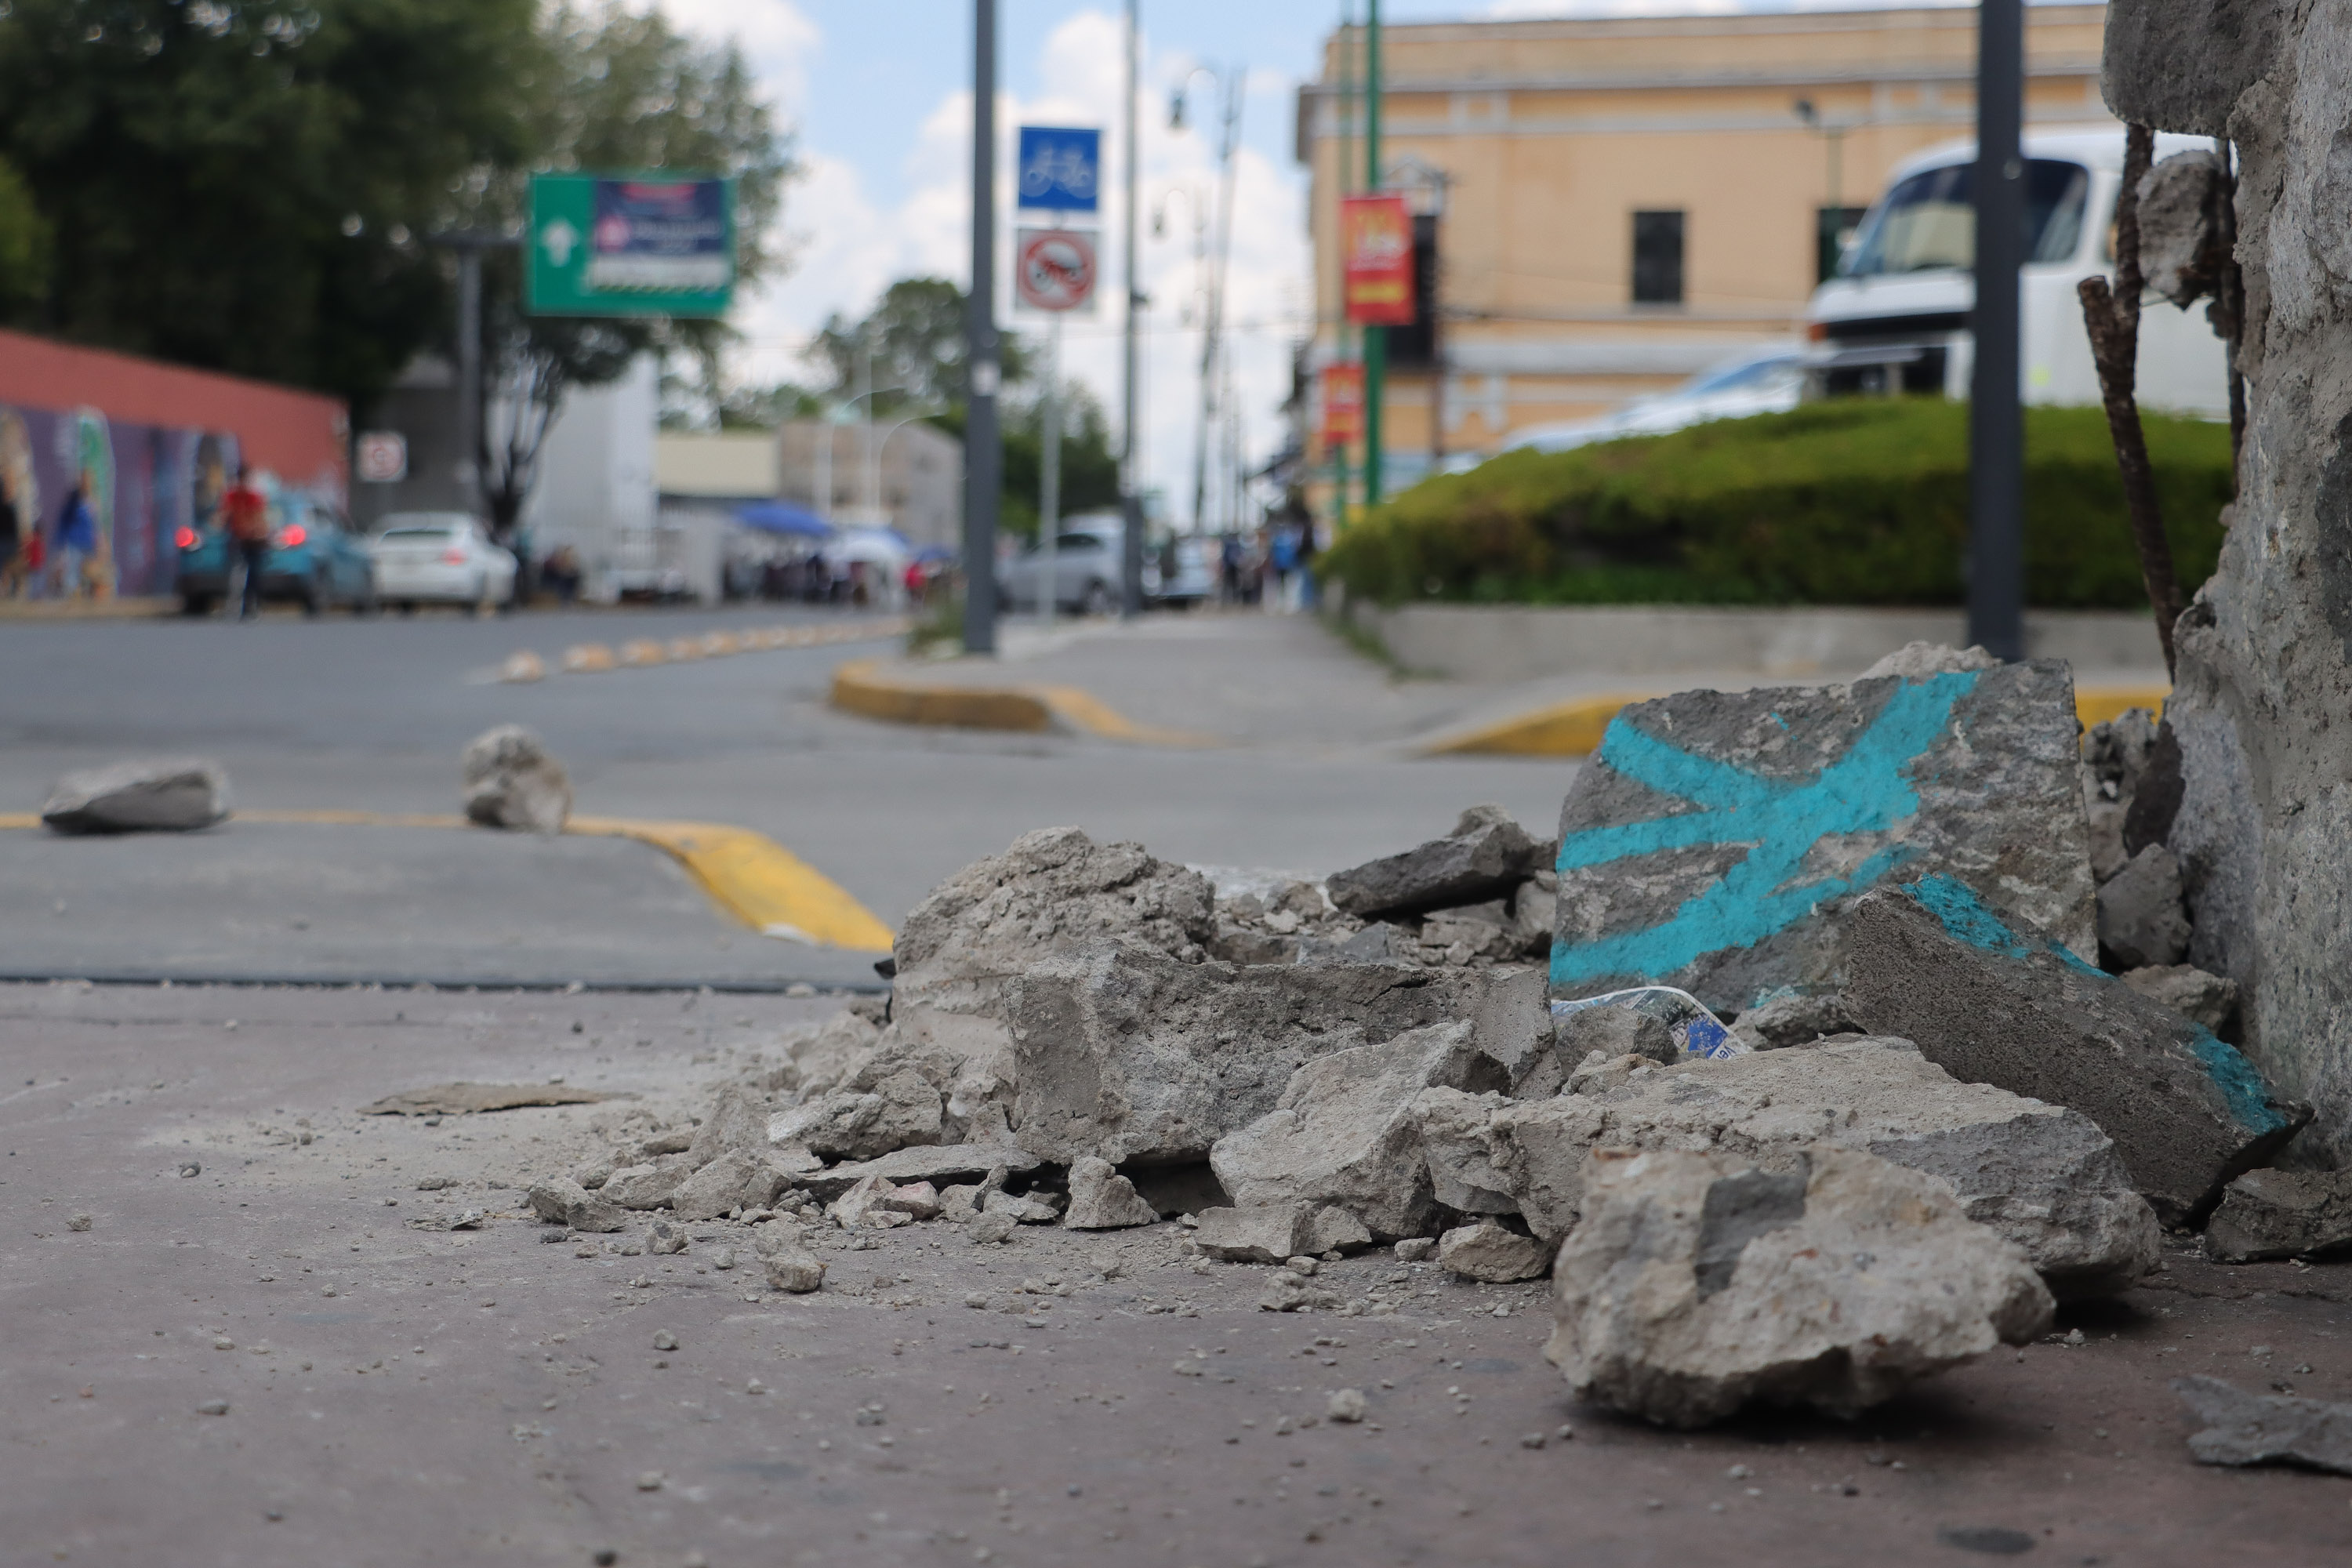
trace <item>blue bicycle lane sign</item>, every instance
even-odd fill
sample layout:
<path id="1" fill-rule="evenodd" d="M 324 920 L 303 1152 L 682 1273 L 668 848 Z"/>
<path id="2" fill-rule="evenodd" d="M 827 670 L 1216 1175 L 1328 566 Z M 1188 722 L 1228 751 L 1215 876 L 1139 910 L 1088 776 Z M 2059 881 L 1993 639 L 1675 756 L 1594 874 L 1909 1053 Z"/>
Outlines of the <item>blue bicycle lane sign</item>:
<path id="1" fill-rule="evenodd" d="M 1098 212 L 1100 131 L 1087 128 L 1023 126 L 1019 131 L 1016 203 L 1020 208 L 1090 214 Z"/>

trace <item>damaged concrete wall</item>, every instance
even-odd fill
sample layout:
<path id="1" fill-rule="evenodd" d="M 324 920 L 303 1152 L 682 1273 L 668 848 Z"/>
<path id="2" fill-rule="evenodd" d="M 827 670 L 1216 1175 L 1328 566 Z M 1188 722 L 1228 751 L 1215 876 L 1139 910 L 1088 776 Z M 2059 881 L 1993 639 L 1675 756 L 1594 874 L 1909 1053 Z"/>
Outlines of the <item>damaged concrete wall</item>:
<path id="1" fill-rule="evenodd" d="M 2352 10 L 2314 0 L 2118 0 L 2110 16 L 2102 87 L 2117 115 L 2166 130 L 2229 136 L 2241 158 L 2236 218 L 2247 305 L 2241 367 L 2248 380 L 2248 420 L 2239 491 L 2219 567 L 2179 624 L 2179 677 L 2168 715 L 2180 744 L 2184 797 L 2172 837 L 2196 925 L 2190 962 L 2241 984 L 2248 1050 L 2284 1091 L 2312 1103 L 2317 1119 L 2297 1145 L 2300 1157 L 2337 1164 L 2352 1158 Z"/>

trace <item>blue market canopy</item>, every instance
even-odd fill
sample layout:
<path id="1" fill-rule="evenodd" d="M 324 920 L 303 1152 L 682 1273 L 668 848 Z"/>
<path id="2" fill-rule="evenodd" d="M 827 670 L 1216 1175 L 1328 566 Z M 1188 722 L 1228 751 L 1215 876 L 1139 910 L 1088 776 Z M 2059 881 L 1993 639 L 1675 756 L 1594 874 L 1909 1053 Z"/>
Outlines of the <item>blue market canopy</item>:
<path id="1" fill-rule="evenodd" d="M 737 521 L 747 527 L 772 533 L 824 539 L 832 537 L 833 528 L 807 509 L 782 502 L 755 502 L 738 508 L 734 515 Z"/>

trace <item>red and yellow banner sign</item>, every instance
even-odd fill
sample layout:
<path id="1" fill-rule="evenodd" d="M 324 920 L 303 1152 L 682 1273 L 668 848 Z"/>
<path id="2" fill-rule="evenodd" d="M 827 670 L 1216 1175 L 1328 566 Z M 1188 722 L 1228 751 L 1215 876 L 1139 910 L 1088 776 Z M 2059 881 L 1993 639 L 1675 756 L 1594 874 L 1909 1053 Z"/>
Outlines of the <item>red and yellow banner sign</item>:
<path id="1" fill-rule="evenodd" d="M 1341 446 L 1362 437 L 1365 426 L 1366 380 L 1362 363 L 1349 362 L 1328 364 L 1321 372 L 1322 402 L 1321 439 L 1327 447 Z"/>
<path id="2" fill-rule="evenodd" d="M 1343 299 L 1345 318 L 1351 322 L 1372 325 L 1411 324 L 1414 317 L 1412 222 L 1402 195 L 1368 195 L 1342 198 L 1339 215 L 1340 252 L 1343 265 Z"/>

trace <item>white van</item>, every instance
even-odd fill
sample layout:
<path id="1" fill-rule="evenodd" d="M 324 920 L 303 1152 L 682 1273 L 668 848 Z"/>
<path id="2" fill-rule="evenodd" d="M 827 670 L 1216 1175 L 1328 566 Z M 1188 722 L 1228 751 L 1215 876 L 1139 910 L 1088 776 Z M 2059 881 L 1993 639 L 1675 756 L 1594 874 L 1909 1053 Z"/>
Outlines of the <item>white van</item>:
<path id="1" fill-rule="evenodd" d="M 1836 276 L 1818 288 L 1808 307 L 1805 365 L 1811 395 L 1921 392 L 1966 399 L 1973 363 L 1968 316 L 1973 305 L 1973 142 L 1935 149 L 1898 166 L 1843 253 Z M 2125 136 L 2121 128 L 2026 135 L 2027 261 L 2021 269 L 2021 395 L 2029 403 L 2096 405 L 2100 393 L 2076 286 L 2093 272 L 2113 276 L 2113 216 L 2121 177 Z M 2226 353 L 2199 302 L 2184 311 L 2151 295 L 2142 310 L 2137 395 L 2147 408 L 2220 418 L 2228 415 Z M 2192 137 L 2160 135 L 2156 158 L 2213 144 Z"/>

